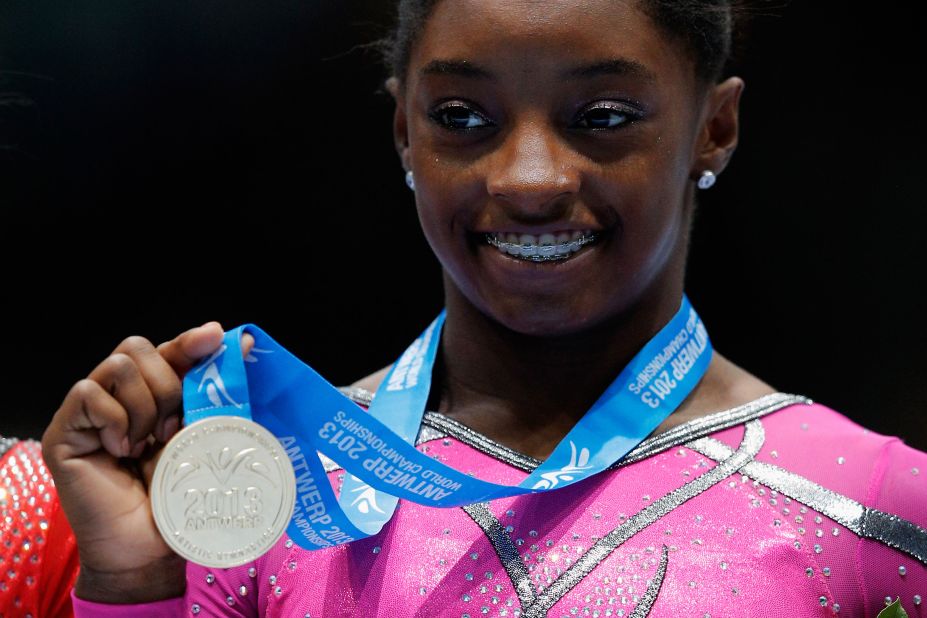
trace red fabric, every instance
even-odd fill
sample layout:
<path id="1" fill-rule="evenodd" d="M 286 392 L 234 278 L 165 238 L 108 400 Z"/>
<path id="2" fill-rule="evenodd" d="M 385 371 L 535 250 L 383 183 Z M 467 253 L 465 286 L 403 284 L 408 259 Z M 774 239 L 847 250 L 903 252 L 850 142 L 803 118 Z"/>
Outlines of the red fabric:
<path id="1" fill-rule="evenodd" d="M 53 481 L 41 457 L 40 446 L 35 440 L 19 441 L 3 455 L 0 461 L 0 614 L 6 618 L 56 618 L 73 616 L 70 595 L 78 570 L 78 559 L 76 543 L 68 523 L 59 505 Z"/>

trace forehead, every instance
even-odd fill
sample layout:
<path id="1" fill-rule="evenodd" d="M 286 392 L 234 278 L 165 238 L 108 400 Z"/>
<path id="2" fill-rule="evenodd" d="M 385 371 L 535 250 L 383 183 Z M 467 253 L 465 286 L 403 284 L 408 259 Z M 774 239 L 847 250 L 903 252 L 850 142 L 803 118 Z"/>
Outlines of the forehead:
<path id="1" fill-rule="evenodd" d="M 669 39 L 631 0 L 439 0 L 430 13 L 410 58 L 410 76 L 425 69 L 431 73 L 441 73 L 441 67 L 435 60 L 464 60 L 480 67 L 490 67 L 493 76 L 508 80 L 523 76 L 553 75 L 566 76 L 569 68 L 618 59 L 629 62 L 613 65 L 614 73 L 624 72 L 628 78 L 665 82 L 687 82 L 694 78 L 693 68 L 679 45 Z"/>

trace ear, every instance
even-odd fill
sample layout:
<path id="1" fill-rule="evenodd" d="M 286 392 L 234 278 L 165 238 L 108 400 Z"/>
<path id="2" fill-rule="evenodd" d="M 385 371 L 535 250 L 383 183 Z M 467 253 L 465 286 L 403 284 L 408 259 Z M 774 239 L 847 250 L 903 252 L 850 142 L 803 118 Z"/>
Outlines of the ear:
<path id="1" fill-rule="evenodd" d="M 689 176 L 696 182 L 705 170 L 711 170 L 718 176 L 727 165 L 737 145 L 739 134 L 739 106 L 740 98 L 745 86 L 743 79 L 733 76 L 710 88 L 706 96 L 702 126 L 696 145 L 694 166 Z"/>
<path id="2" fill-rule="evenodd" d="M 393 76 L 386 80 L 385 84 L 386 88 L 392 96 L 396 104 L 393 122 L 393 135 L 396 149 L 401 161 L 403 168 L 408 172 L 411 168 L 411 164 L 409 150 L 408 127 L 404 91 L 397 77 Z"/>

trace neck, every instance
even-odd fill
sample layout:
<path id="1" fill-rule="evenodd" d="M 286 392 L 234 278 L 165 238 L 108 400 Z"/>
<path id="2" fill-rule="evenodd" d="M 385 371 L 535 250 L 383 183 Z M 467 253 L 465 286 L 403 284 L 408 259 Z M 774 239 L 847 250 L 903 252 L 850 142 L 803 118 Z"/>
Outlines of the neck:
<path id="1" fill-rule="evenodd" d="M 535 336 L 518 333 L 490 319 L 464 298 L 451 281 L 445 280 L 447 316 L 442 335 L 441 350 L 434 377 L 437 388 L 433 389 L 438 411 L 522 452 L 543 459 L 593 404 L 629 361 L 673 316 L 679 308 L 682 296 L 681 285 L 647 294 L 637 303 L 606 322 L 578 333 L 553 336 Z"/>

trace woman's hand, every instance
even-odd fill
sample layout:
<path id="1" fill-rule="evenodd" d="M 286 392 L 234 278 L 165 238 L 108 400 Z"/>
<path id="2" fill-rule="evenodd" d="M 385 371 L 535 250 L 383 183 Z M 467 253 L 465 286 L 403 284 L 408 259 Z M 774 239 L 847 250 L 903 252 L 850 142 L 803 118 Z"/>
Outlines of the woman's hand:
<path id="1" fill-rule="evenodd" d="M 85 378 L 73 385 L 42 437 L 43 456 L 54 478 L 59 498 L 77 540 L 81 569 L 75 588 L 76 595 L 87 600 L 116 603 L 141 602 L 180 596 L 185 590 L 185 565 L 183 559 L 173 553 L 163 541 L 152 517 L 148 488 L 158 456 L 164 444 L 179 430 L 182 413 L 182 379 L 189 369 L 220 346 L 224 331 L 217 321 L 187 331 L 157 347 L 141 336 L 127 338 Z M 242 354 L 247 355 L 254 343 L 252 335 L 242 335 Z"/>

